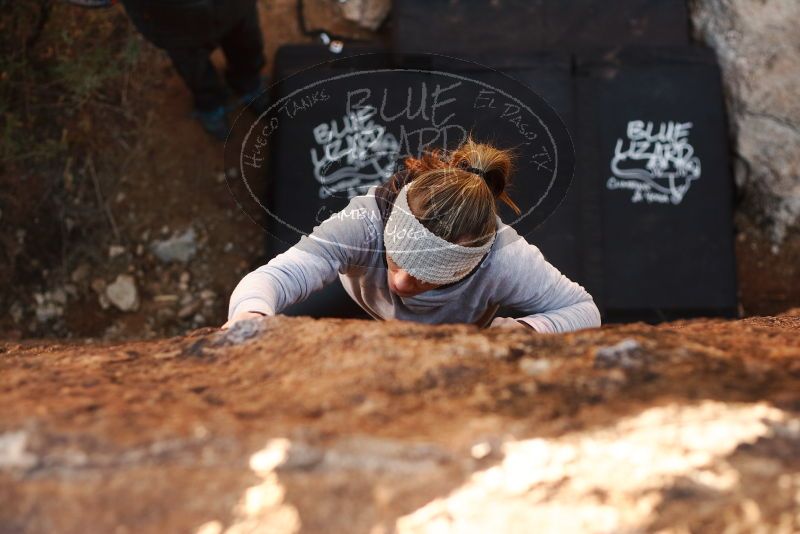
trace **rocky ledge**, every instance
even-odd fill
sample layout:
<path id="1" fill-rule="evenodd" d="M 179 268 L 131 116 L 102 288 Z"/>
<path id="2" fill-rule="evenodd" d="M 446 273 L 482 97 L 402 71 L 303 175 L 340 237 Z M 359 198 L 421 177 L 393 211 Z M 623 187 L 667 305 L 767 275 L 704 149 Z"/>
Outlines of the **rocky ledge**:
<path id="1" fill-rule="evenodd" d="M 0 532 L 119 533 L 289 533 L 684 532 L 800 532 L 800 308 L 775 317 L 610 326 L 563 335 L 539 335 L 520 330 L 278 317 L 239 323 L 226 332 L 205 328 L 177 338 L 119 344 L 0 342 Z"/>

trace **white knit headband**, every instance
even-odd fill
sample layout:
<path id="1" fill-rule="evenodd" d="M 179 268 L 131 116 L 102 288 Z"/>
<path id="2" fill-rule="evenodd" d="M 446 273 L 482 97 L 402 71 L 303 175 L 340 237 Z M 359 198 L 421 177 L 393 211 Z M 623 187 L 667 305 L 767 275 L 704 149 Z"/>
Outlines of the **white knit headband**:
<path id="1" fill-rule="evenodd" d="M 497 234 L 492 235 L 490 241 L 483 245 L 475 247 L 467 247 L 452 243 L 435 235 L 422 225 L 408 206 L 407 193 L 412 182 L 403 187 L 398 194 L 392 210 L 384 228 L 384 242 L 387 253 L 397 265 L 419 280 L 430 283 L 445 284 L 458 281 L 474 269 L 491 247 Z"/>

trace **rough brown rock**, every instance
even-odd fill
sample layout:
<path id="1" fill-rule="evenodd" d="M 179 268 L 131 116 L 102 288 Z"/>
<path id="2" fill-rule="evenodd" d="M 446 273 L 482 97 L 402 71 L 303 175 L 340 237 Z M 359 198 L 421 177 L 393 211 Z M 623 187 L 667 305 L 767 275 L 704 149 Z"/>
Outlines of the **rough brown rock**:
<path id="1" fill-rule="evenodd" d="M 204 328 L 180 338 L 113 344 L 91 342 L 53 345 L 40 342 L 0 343 L 0 532 L 272 533 L 291 532 L 360 533 L 419 532 L 655 532 L 660 530 L 710 532 L 797 532 L 800 525 L 800 308 L 783 315 L 734 321 L 712 320 L 681 321 L 655 327 L 640 323 L 555 335 L 536 335 L 524 330 L 277 317 L 240 323 L 227 332 Z"/>

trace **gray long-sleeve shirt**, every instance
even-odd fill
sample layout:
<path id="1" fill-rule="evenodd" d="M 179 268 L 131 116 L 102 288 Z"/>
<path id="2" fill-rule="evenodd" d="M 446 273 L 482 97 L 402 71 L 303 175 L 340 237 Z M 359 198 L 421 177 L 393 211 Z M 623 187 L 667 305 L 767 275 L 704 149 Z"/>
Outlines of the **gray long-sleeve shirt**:
<path id="1" fill-rule="evenodd" d="M 242 311 L 256 311 L 271 315 L 279 313 L 291 304 L 301 301 L 338 277 L 349 295 L 375 319 L 397 319 L 428 323 L 473 323 L 482 327 L 489 324 L 500 306 L 518 309 L 525 315 L 517 318 L 542 333 L 555 333 L 600 326 L 600 314 L 590 294 L 580 285 L 570 280 L 544 259 L 541 252 L 498 218 L 498 234 L 494 244 L 477 269 L 457 283 L 424 292 L 413 297 L 400 297 L 389 290 L 383 248 L 383 224 L 372 187 L 365 195 L 354 197 L 346 208 L 330 217 L 294 246 L 244 277 L 232 293 L 229 306 L 229 318 Z"/>

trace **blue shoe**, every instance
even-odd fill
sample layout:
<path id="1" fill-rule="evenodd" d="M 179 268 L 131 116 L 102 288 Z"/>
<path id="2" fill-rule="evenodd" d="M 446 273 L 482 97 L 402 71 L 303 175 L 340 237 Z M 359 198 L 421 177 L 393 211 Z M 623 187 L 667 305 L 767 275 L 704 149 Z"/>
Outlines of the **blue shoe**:
<path id="1" fill-rule="evenodd" d="M 206 132 L 218 140 L 222 141 L 226 141 L 229 131 L 229 126 L 226 114 L 227 110 L 224 106 L 220 106 L 212 110 L 207 111 L 195 110 L 192 115 L 195 118 L 200 122 Z"/>

